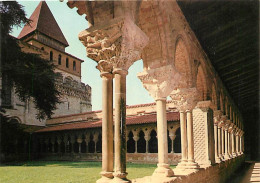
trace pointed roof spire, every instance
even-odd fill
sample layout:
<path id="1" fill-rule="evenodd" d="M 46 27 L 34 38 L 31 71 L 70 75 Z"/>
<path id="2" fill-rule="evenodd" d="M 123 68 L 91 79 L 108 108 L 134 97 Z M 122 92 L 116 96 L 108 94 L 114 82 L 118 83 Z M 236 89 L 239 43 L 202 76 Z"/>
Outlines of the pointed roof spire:
<path id="1" fill-rule="evenodd" d="M 30 25 L 25 25 L 18 37 L 18 39 L 20 39 L 37 30 L 38 31 L 58 41 L 64 45 L 67 46 L 69 46 L 67 41 L 62 32 L 54 17 L 45 1 L 41 1 L 32 14 L 30 18 L 32 21 Z"/>

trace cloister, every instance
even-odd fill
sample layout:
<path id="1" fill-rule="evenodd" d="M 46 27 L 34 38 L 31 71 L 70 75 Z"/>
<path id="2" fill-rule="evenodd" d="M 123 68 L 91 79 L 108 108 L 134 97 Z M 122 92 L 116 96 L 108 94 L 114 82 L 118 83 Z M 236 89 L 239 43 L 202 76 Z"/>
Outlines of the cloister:
<path id="1" fill-rule="evenodd" d="M 135 182 L 176 182 L 180 181 L 179 175 L 190 175 L 184 180 L 188 181 L 190 177 L 201 176 L 200 172 L 206 171 L 208 175 L 201 177 L 204 181 L 196 179 L 194 181 L 210 182 L 223 181 L 235 170 L 243 158 L 243 119 L 238 109 L 215 70 L 185 18 L 176 1 L 124 1 L 98 2 L 70 1 L 66 4 L 71 8 L 76 7 L 80 15 L 85 14 L 90 27 L 79 34 L 79 39 L 86 48 L 87 56 L 97 62 L 97 68 L 100 72 L 103 90 L 102 101 L 102 165 L 101 178 L 96 182 L 132 182 L 127 177 L 126 157 L 127 147 L 126 112 L 126 78 L 129 67 L 136 61 L 142 58 L 144 69 L 138 76 L 147 92 L 153 97 L 156 104 L 158 151 L 158 162 L 157 167 L 152 176 L 132 181 Z M 166 101 L 169 96 L 180 114 L 181 148 L 181 160 L 173 171 L 169 166 L 168 149 Z M 220 172 L 224 173 L 221 166 L 226 166 L 225 174 L 220 177 Z M 76 140 L 72 138 L 68 142 L 70 148 L 70 143 Z M 133 134 L 136 143 L 138 136 Z M 113 113 L 113 96 L 115 109 Z M 97 135 L 92 137 L 99 139 Z M 114 128 L 113 125 L 113 114 L 114 116 Z M 115 85 L 113 90 L 113 79 Z M 82 141 L 78 137 L 78 142 Z M 210 174 L 211 170 L 214 175 Z"/>
<path id="2" fill-rule="evenodd" d="M 242 10 L 250 10 L 254 13 L 252 6 L 245 6 L 244 2 L 236 6 L 229 2 L 222 4 L 214 1 L 211 6 L 202 2 L 192 2 L 175 0 L 159 1 L 76 1 L 72 0 L 67 2 L 69 8 L 76 8 L 79 16 L 85 16 L 88 26 L 78 34 L 78 38 L 86 49 L 87 57 L 96 62 L 102 81 L 102 110 L 56 116 L 46 121 L 46 126 L 36 130 L 29 136 L 14 140 L 8 151 L 18 153 L 32 153 L 33 158 L 49 160 L 77 160 L 102 161 L 102 169 L 97 183 L 172 183 L 205 182 L 209 183 L 224 182 L 244 163 L 246 149 L 245 136 L 260 135 L 255 132 L 251 134 L 245 134 L 256 128 L 259 114 L 259 83 L 256 72 L 256 61 L 259 55 L 255 49 L 255 32 L 243 32 L 252 22 L 250 16 L 244 18 Z M 126 80 L 130 67 L 138 60 L 142 60 L 144 70 L 136 75 L 149 95 L 154 99 L 154 103 L 128 106 L 126 96 Z M 157 163 L 157 167 L 152 175 L 132 180 L 127 179 L 127 162 Z M 215 24 L 213 16 L 219 16 L 230 24 L 215 22 L 220 26 L 213 30 L 207 27 L 206 23 Z M 222 17 L 221 13 L 227 11 L 230 7 L 234 8 L 229 14 Z M 234 35 L 223 35 L 235 27 Z M 252 147 L 258 142 L 253 142 L 250 146 L 252 152 L 259 147 Z M 231 21 L 233 15 L 239 16 L 240 9 L 242 16 Z M 210 11 L 209 17 L 204 16 L 206 11 Z M 253 42 L 244 40 L 244 35 Z M 169 165 L 178 165 L 173 170 Z M 67 83 L 71 83 L 73 79 L 66 79 Z M 241 25 L 244 20 L 250 23 Z M 244 41 L 239 42 L 242 35 Z M 29 137 L 33 144 L 28 142 Z M 247 48 L 249 44 L 253 48 Z"/>

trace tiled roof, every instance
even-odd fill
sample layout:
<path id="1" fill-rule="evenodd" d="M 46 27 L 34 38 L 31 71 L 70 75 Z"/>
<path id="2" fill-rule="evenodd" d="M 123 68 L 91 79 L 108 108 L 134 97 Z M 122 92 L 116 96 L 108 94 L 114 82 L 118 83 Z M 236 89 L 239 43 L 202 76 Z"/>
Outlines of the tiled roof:
<path id="1" fill-rule="evenodd" d="M 32 14 L 30 18 L 31 22 L 30 25 L 25 25 L 18 37 L 18 39 L 20 39 L 33 32 L 37 30 L 38 31 L 58 41 L 66 46 L 68 46 L 68 43 L 62 32 L 48 6 L 46 2 L 45 1 L 41 1 Z"/>
<path id="2" fill-rule="evenodd" d="M 97 120 L 99 121 L 86 121 L 70 123 L 60 125 L 50 126 L 47 127 L 36 131 L 36 133 L 43 132 L 57 131 L 72 130 L 81 129 L 94 128 L 101 127 L 102 125 L 102 120 Z M 126 125 L 143 124 L 152 123 L 156 123 L 157 120 L 156 115 L 157 114 L 145 114 L 147 115 L 142 115 L 127 117 L 126 120 Z M 177 112 L 170 112 L 168 113 L 167 114 L 167 120 L 170 121 L 177 121 L 181 118 L 179 118 L 179 113 Z"/>

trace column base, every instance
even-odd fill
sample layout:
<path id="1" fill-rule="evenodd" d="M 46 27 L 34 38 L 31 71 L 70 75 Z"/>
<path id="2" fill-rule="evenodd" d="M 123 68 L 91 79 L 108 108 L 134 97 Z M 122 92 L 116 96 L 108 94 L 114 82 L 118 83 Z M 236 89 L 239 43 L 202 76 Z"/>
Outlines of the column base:
<path id="1" fill-rule="evenodd" d="M 192 161 L 188 161 L 186 164 L 186 167 L 184 168 L 189 169 L 199 169 L 199 167 L 198 162 L 197 164 L 194 160 L 190 160 Z"/>
<path id="2" fill-rule="evenodd" d="M 100 174 L 103 176 L 95 182 L 98 183 L 108 183 L 108 182 L 112 181 L 114 176 L 113 177 L 113 172 L 101 172 Z"/>
<path id="3" fill-rule="evenodd" d="M 217 163 L 218 163 L 222 162 L 222 158 L 220 157 L 215 157 L 216 164 Z"/>
<path id="4" fill-rule="evenodd" d="M 155 176 L 159 176 L 170 177 L 174 176 L 174 172 L 173 171 L 170 167 L 169 164 L 160 163 L 162 164 L 157 164 L 157 167 L 154 172 L 152 176 L 152 177 Z"/>
<path id="5" fill-rule="evenodd" d="M 187 160 L 183 160 L 179 163 L 178 164 L 176 167 L 178 169 L 185 169 L 187 162 Z"/>
<path id="6" fill-rule="evenodd" d="M 128 173 L 126 171 L 125 173 L 119 172 L 114 172 L 113 175 L 114 177 L 111 182 L 114 183 L 131 183 L 131 181 L 126 178 L 126 177 Z"/>
<path id="7" fill-rule="evenodd" d="M 234 153 L 232 154 L 233 158 L 237 157 L 237 155 L 238 154 Z"/>
<path id="8" fill-rule="evenodd" d="M 226 154 L 224 157 L 225 161 L 226 160 L 230 159 L 230 156 Z"/>

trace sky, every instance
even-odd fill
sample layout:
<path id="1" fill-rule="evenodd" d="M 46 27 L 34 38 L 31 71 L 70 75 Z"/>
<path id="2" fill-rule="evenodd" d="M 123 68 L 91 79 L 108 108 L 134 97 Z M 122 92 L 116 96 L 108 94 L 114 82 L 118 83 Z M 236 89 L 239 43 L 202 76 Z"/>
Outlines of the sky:
<path id="1" fill-rule="evenodd" d="M 79 58 L 84 60 L 81 71 L 82 75 L 81 79 L 83 83 L 90 85 L 92 88 L 92 110 L 98 110 L 102 109 L 102 81 L 100 77 L 100 72 L 96 68 L 97 63 L 86 56 L 86 50 L 82 43 L 78 40 L 78 34 L 83 30 L 88 28 L 88 23 L 83 15 L 81 16 L 76 12 L 77 8 L 71 9 L 66 5 L 67 0 L 63 2 L 57 1 L 46 1 L 49 7 L 62 31 L 70 46 L 66 48 L 66 52 L 67 52 Z M 154 102 L 153 98 L 149 95 L 147 91 L 143 86 L 141 82 L 137 77 L 137 73 L 142 72 L 143 68 L 142 59 L 134 63 L 128 70 L 126 90 L 127 92 L 126 96 L 127 98 L 127 105 L 132 105 L 139 104 L 150 103 Z M 17 1 L 23 6 L 27 16 L 29 18 L 39 3 L 39 1 Z M 23 28 L 15 27 L 13 29 L 12 35 L 17 37 Z"/>

